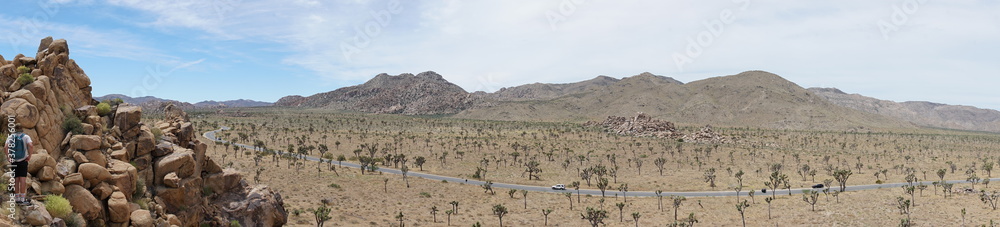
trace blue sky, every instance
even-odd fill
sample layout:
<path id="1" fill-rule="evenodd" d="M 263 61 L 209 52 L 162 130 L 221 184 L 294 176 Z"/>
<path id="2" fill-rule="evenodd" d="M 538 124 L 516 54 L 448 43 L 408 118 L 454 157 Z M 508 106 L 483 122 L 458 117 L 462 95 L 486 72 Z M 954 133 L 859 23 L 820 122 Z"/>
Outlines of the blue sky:
<path id="1" fill-rule="evenodd" d="M 1000 109 L 1000 2 L 977 0 L 936 1 L 918 0 L 777 1 L 773 0 L 687 1 L 533 0 L 518 1 L 268 0 L 191 0 L 163 1 L 113 0 L 7 0 L 0 3 L 0 44 L 0 54 L 9 59 L 20 52 L 32 56 L 41 37 L 50 36 L 69 40 L 71 55 L 93 80 L 95 95 L 118 93 L 134 96 L 149 95 L 191 102 L 245 98 L 272 102 L 286 95 L 309 95 L 361 83 L 379 73 L 416 73 L 432 70 L 469 91 L 491 90 L 533 82 L 562 83 L 584 80 L 603 75 L 619 78 L 647 71 L 686 82 L 752 70 L 767 70 L 806 87 L 838 87 L 843 91 L 897 101 L 920 100 Z"/>

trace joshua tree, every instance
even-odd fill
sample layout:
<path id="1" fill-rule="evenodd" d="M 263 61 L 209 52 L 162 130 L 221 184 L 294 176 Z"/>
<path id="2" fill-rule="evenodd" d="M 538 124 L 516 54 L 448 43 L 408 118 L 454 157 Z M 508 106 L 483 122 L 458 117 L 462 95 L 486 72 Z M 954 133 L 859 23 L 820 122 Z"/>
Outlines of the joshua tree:
<path id="1" fill-rule="evenodd" d="M 482 186 L 484 189 L 485 190 L 484 193 L 491 193 L 491 195 L 495 195 L 495 192 L 492 187 L 492 181 L 486 181 Z"/>
<path id="2" fill-rule="evenodd" d="M 768 218 L 771 219 L 771 204 L 774 199 L 774 197 L 769 197 L 771 198 L 765 197 L 765 201 L 768 205 Z"/>
<path id="3" fill-rule="evenodd" d="M 982 190 L 980 194 L 980 198 L 982 202 L 983 202 L 994 210 L 997 210 L 998 206 L 998 200 L 1000 200 L 1000 194 L 997 193 L 997 191 L 992 191 L 994 192 L 990 193 L 984 190 Z"/>
<path id="4" fill-rule="evenodd" d="M 533 160 L 525 164 L 526 168 L 525 172 L 529 173 L 528 174 L 528 178 L 529 180 L 533 178 L 536 180 L 540 180 L 539 175 L 542 171 L 539 167 L 540 164 L 537 161 Z"/>
<path id="5" fill-rule="evenodd" d="M 772 193 L 772 198 L 774 198 L 776 189 L 780 187 L 785 181 L 788 181 L 787 175 L 774 171 L 767 182 L 764 182 L 765 186 L 766 186 L 771 189 Z"/>
<path id="6" fill-rule="evenodd" d="M 449 210 L 445 211 L 445 212 L 447 216 L 447 225 L 450 226 L 450 217 L 453 213 L 454 215 L 454 210 Z"/>
<path id="7" fill-rule="evenodd" d="M 345 156 L 341 154 L 342 155 L 338 155 L 336 159 L 337 160 L 339 165 L 342 166 L 342 162 L 346 160 L 346 157 Z"/>
<path id="8" fill-rule="evenodd" d="M 940 181 L 943 182 L 944 182 L 944 178 L 947 172 L 947 170 L 945 169 L 938 169 L 936 173 L 939 178 Z"/>
<path id="9" fill-rule="evenodd" d="M 549 214 L 554 210 L 552 209 L 543 209 L 541 210 L 544 217 L 545 218 L 544 225 L 547 226 L 547 218 Z"/>
<path id="10" fill-rule="evenodd" d="M 967 179 L 967 181 L 971 183 L 972 187 L 973 191 L 974 189 L 976 184 L 980 183 L 980 179 L 981 180 L 974 172 L 972 173 L 971 173 Z"/>
<path id="11" fill-rule="evenodd" d="M 577 198 L 578 204 L 580 201 L 580 182 L 578 181 L 573 181 L 570 185 L 570 187 L 573 187 L 577 192 Z"/>
<path id="12" fill-rule="evenodd" d="M 510 196 L 509 197 L 513 199 L 514 198 L 514 194 L 517 193 L 518 190 L 516 189 L 508 189 L 510 190 L 506 193 Z"/>
<path id="13" fill-rule="evenodd" d="M 626 194 L 628 190 L 628 185 L 626 182 L 625 184 L 621 184 L 618 189 L 620 191 L 621 191 L 623 196 L 624 202 L 627 202 L 627 198 Z"/>
<path id="14" fill-rule="evenodd" d="M 902 188 L 905 194 L 909 194 L 911 197 L 911 204 L 914 206 L 916 206 L 915 202 L 914 197 L 916 186 L 902 186 Z"/>
<path id="15" fill-rule="evenodd" d="M 321 227 L 324 226 L 324 223 L 332 218 L 329 214 L 332 210 L 324 204 L 318 208 L 314 210 L 313 211 L 314 216 L 317 223 L 317 227 Z"/>
<path id="16" fill-rule="evenodd" d="M 638 227 L 639 219 L 641 217 L 640 213 L 636 212 L 633 212 L 632 215 L 632 217 L 636 226 L 637 227 Z"/>
<path id="17" fill-rule="evenodd" d="M 623 222 L 623 209 L 625 205 L 625 203 L 616 203 L 616 207 L 619 209 L 620 213 L 620 222 Z"/>
<path id="18" fill-rule="evenodd" d="M 833 175 L 835 179 L 839 182 L 840 186 L 840 192 L 844 192 L 846 188 L 846 184 L 848 179 L 852 174 L 853 173 L 849 170 L 836 170 Z"/>
<path id="19" fill-rule="evenodd" d="M 592 227 L 597 227 L 601 224 L 604 224 L 603 220 L 608 217 L 607 216 L 607 211 L 600 209 L 596 209 L 591 207 L 587 207 L 585 213 L 581 214 L 582 219 L 587 220 L 589 224 L 590 223 Z"/>
<path id="20" fill-rule="evenodd" d="M 573 210 L 573 205 L 572 194 L 571 192 L 567 192 L 562 194 L 564 195 L 569 199 L 570 205 L 570 210 Z"/>
<path id="21" fill-rule="evenodd" d="M 501 227 L 503 226 L 502 222 L 503 216 L 505 216 L 508 212 L 507 208 L 502 205 L 498 204 L 492 208 L 494 215 L 495 215 L 499 218 L 499 222 Z"/>
<path id="22" fill-rule="evenodd" d="M 897 197 L 897 208 L 900 210 L 900 214 L 906 214 L 907 216 L 906 220 L 910 220 L 910 213 L 911 201 L 904 198 L 900 196 L 901 197 Z"/>
<path id="23" fill-rule="evenodd" d="M 433 224 L 434 223 L 436 223 L 436 214 L 438 211 L 438 210 L 437 206 L 433 206 L 430 208 L 430 212 L 432 215 Z"/>
<path id="24" fill-rule="evenodd" d="M 396 217 L 395 218 L 399 221 L 399 225 L 400 227 L 404 227 L 405 225 L 403 224 L 404 216 L 402 212 L 400 211 Z"/>
<path id="25" fill-rule="evenodd" d="M 527 197 L 528 191 L 524 190 L 520 190 L 524 201 L 524 208 L 527 209 Z"/>
<path id="26" fill-rule="evenodd" d="M 659 175 L 663 176 L 662 175 L 663 169 L 665 167 L 663 167 L 666 162 L 666 159 L 662 157 L 661 157 L 654 160 L 654 163 L 657 167 L 659 171 Z"/>
<path id="27" fill-rule="evenodd" d="M 811 190 L 805 189 L 807 190 L 803 190 L 803 201 L 811 205 L 811 211 L 815 211 L 815 204 L 818 202 L 819 192 L 815 190 Z"/>
<path id="28" fill-rule="evenodd" d="M 409 168 L 405 165 L 400 169 L 402 174 L 401 175 L 405 183 L 407 188 L 411 187 L 410 186 L 408 183 L 407 175 L 409 171 Z"/>
<path id="29" fill-rule="evenodd" d="M 673 206 L 674 210 L 674 214 L 675 222 L 678 220 L 677 215 L 679 208 L 682 204 L 682 202 L 686 200 L 687 199 L 683 196 L 671 196 Z"/>
<path id="30" fill-rule="evenodd" d="M 600 178 L 598 183 L 598 187 L 600 190 L 602 194 L 602 197 L 605 197 L 605 191 L 608 187 L 609 185 L 609 181 L 605 178 Z"/>
<path id="31" fill-rule="evenodd" d="M 737 193 L 737 201 L 739 201 L 739 192 L 742 190 L 743 186 L 743 182 L 742 184 L 744 174 L 746 174 L 741 170 L 740 170 L 734 174 L 734 176 L 737 180 L 737 185 L 735 188 L 735 189 Z"/>
<path id="32" fill-rule="evenodd" d="M 663 196 L 662 195 L 662 190 L 656 190 L 655 193 L 658 199 L 658 208 L 661 212 L 662 210 L 662 200 Z"/>
<path id="33" fill-rule="evenodd" d="M 414 159 L 414 164 L 417 165 L 421 172 L 422 171 L 423 171 L 422 167 L 426 162 L 426 158 L 425 158 L 422 156 L 418 156 L 418 157 Z"/>
<path id="34" fill-rule="evenodd" d="M 745 200 L 743 200 L 743 201 L 736 204 L 736 208 L 740 214 L 741 216 L 742 223 L 744 227 L 746 226 L 745 219 L 745 214 L 746 208 L 747 208 L 751 205 Z"/>
<path id="35" fill-rule="evenodd" d="M 387 184 L 389 180 L 388 178 L 385 178 L 383 179 L 384 183 L 384 192 L 388 193 L 387 192 Z"/>
<path id="36" fill-rule="evenodd" d="M 457 201 L 452 201 L 448 203 L 451 205 L 452 205 L 454 214 L 458 214 L 458 210 L 459 202 Z"/>
<path id="37" fill-rule="evenodd" d="M 705 172 L 704 175 L 705 182 L 710 183 L 710 187 L 714 188 L 715 186 L 716 188 L 715 181 L 716 176 L 715 172 L 716 172 L 715 168 L 711 168 Z"/>

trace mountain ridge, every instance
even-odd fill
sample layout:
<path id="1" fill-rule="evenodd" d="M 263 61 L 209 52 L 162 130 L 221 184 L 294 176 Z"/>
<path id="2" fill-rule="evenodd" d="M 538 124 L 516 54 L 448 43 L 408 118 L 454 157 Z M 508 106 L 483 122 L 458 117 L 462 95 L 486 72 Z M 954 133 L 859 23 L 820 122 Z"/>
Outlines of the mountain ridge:
<path id="1" fill-rule="evenodd" d="M 953 105 L 923 101 L 910 101 L 898 102 L 879 99 L 858 94 L 849 94 L 836 88 L 809 88 L 809 90 L 835 104 L 860 111 L 887 116 L 912 122 L 920 126 L 964 130 L 992 132 L 1000 132 L 1000 111 L 963 105 Z"/>

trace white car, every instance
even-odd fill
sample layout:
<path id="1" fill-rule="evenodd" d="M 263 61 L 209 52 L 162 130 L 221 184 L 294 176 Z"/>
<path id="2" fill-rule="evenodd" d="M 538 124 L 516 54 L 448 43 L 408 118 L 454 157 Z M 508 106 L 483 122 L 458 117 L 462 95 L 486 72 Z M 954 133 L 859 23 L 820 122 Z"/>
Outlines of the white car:
<path id="1" fill-rule="evenodd" d="M 556 190 L 566 190 L 566 188 L 564 184 L 557 184 L 551 187 L 553 188 L 551 189 Z"/>

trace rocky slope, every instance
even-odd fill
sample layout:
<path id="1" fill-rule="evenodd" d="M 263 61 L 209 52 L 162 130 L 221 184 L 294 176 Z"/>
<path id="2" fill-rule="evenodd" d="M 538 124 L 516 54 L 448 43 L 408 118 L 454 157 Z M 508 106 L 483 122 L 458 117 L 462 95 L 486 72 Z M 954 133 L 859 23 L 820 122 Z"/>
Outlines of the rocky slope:
<path id="1" fill-rule="evenodd" d="M 66 40 L 54 40 L 50 37 L 42 40 L 35 59 L 18 55 L 9 62 L 0 57 L 0 83 L 11 85 L 3 90 L 0 114 L 14 115 L 15 119 L 36 142 L 36 152 L 29 162 L 30 184 L 29 195 L 57 194 L 69 200 L 74 213 L 91 225 L 102 226 L 195 226 L 204 223 L 214 226 L 228 225 L 234 219 L 244 226 L 281 226 L 287 221 L 281 195 L 262 185 L 249 186 L 236 171 L 222 168 L 204 154 L 208 146 L 195 139 L 197 135 L 185 113 L 176 106 L 167 105 L 163 111 L 165 118 L 152 126 L 140 122 L 143 107 L 124 104 L 115 106 L 108 113 L 99 113 L 92 97 L 89 77 L 69 57 L 69 49 Z M 7 220 L 6 216 L 0 217 L 0 222 L 14 223 L 23 221 L 31 225 L 60 225 L 66 222 L 50 215 L 41 203 L 36 202 L 39 208 L 26 210 L 22 220 Z M 15 81 L 18 66 L 26 66 L 36 80 L 23 86 Z M 75 126 L 80 132 L 67 132 L 62 125 L 72 119 L 82 122 Z"/>
<path id="2" fill-rule="evenodd" d="M 386 74 L 379 74 L 364 84 L 342 88 L 329 92 L 317 94 L 308 97 L 296 96 L 290 96 L 282 98 L 276 102 L 274 106 L 299 107 L 321 107 L 363 112 L 417 115 L 452 114 L 457 113 L 471 106 L 473 102 L 472 96 L 462 88 L 445 80 L 437 73 L 429 71 L 417 75 L 405 74 L 394 76 Z"/>
<path id="3" fill-rule="evenodd" d="M 512 102 L 499 102 L 495 105 L 471 108 L 454 116 L 462 118 L 559 121 L 587 121 L 612 116 L 628 116 L 640 112 L 668 121 L 691 125 L 747 126 L 788 129 L 811 129 L 856 130 L 873 127 L 913 127 L 906 123 L 878 115 L 865 113 L 834 105 L 791 82 L 771 73 L 760 71 L 749 71 L 735 75 L 711 78 L 684 84 L 668 78 L 645 73 L 636 76 L 624 78 L 607 86 L 597 87 L 588 91 L 564 95 L 555 99 Z"/>
<path id="4" fill-rule="evenodd" d="M 969 106 L 951 105 L 927 102 L 897 102 L 877 99 L 856 94 L 847 94 L 835 88 L 808 88 L 811 92 L 837 105 L 857 110 L 905 120 L 922 126 L 966 130 L 996 132 L 1000 132 L 1000 111 L 988 109 L 983 109 Z"/>

